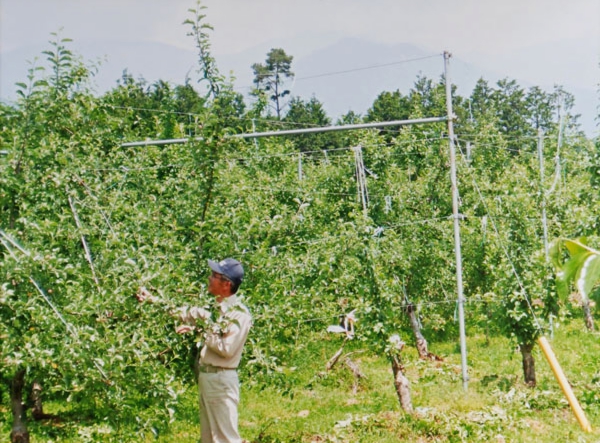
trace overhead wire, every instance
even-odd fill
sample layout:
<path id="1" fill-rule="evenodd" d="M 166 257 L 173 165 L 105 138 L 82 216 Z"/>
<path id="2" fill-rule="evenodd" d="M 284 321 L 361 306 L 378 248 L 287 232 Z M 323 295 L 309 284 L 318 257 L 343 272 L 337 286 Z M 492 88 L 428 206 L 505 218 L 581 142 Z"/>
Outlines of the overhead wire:
<path id="1" fill-rule="evenodd" d="M 301 81 L 325 77 L 352 73 L 362 71 L 389 67 L 394 66 L 440 57 L 443 54 L 436 54 L 432 55 L 418 57 L 392 62 L 347 69 L 345 70 L 327 72 L 295 78 L 295 81 Z M 235 87 L 234 89 L 251 89 L 256 87 L 253 85 Z"/>
<path id="2" fill-rule="evenodd" d="M 400 65 L 403 64 L 435 58 L 442 56 L 444 54 L 437 54 L 433 55 L 412 58 L 399 61 L 386 63 L 378 64 L 362 67 L 354 68 L 343 70 L 324 73 L 300 77 L 297 78 L 296 81 L 300 81 L 337 75 L 368 70 Z"/>

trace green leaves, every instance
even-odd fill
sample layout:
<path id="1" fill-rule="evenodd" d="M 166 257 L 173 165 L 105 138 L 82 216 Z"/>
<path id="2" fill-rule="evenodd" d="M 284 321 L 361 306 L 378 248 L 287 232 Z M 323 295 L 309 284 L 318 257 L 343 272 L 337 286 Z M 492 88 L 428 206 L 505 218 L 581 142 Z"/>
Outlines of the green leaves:
<path id="1" fill-rule="evenodd" d="M 198 55 L 199 73 L 202 75 L 200 81 L 204 81 L 208 83 L 208 89 L 207 96 L 214 98 L 218 95 L 223 85 L 224 78 L 220 75 L 214 58 L 211 53 L 211 46 L 208 31 L 212 31 L 213 27 L 205 21 L 206 17 L 202 12 L 206 7 L 202 5 L 200 0 L 197 0 L 197 7 L 187 10 L 191 13 L 192 18 L 184 20 L 184 24 L 190 26 L 191 30 L 187 35 L 193 37 L 198 51 Z"/>
<path id="2" fill-rule="evenodd" d="M 328 135 L 242 141 L 228 138 L 258 122 L 259 130 L 273 127 L 273 120 L 257 120 L 269 97 L 247 113 L 244 101 L 219 75 L 210 51 L 206 18 L 199 3 L 187 23 L 199 51 L 201 81 L 210 83 L 205 98 L 188 83 L 179 87 L 160 81 L 150 85 L 125 74 L 115 89 L 98 99 L 85 86 L 94 69 L 82 65 L 60 37 L 50 44 L 48 77 L 42 67 L 31 68 L 27 82 L 18 83 L 21 100 L 15 107 L 0 106 L 0 140 L 11 152 L 0 160 L 0 227 L 24 243 L 35 258 L 0 250 L 0 378 L 22 364 L 33 375 L 43 375 L 51 392 L 91 411 L 117 429 L 120 421 L 134 414 L 145 429 L 169 420 L 180 389 L 177 379 L 192 382 L 188 358 L 193 343 L 174 332 L 174 320 L 165 312 L 173 306 L 206 304 L 206 258 L 234 256 L 243 262 L 248 274 L 241 291 L 256 321 L 245 353 L 251 375 L 290 387 L 283 368 L 292 357 L 307 350 L 302 334 L 322 331 L 324 339 L 338 340 L 325 332 L 342 314 L 357 310 L 356 342 L 377 353 L 395 353 L 410 331 L 404 311 L 408 300 L 417 307 L 425 334 L 441 340 L 453 335 L 456 281 L 446 127 L 442 124 L 350 132 L 340 136 Z M 526 150 L 509 151 L 509 146 L 533 146 L 530 139 L 517 139 L 507 130 L 531 123 L 521 116 L 525 91 L 507 80 L 494 90 L 481 81 L 473 95 L 473 115 L 460 121 L 459 146 L 468 138 L 470 151 L 459 164 L 462 246 L 468 327 L 479 326 L 493 333 L 501 331 L 519 343 L 531 343 L 558 308 L 551 276 L 540 259 L 542 246 L 537 165 Z M 574 232 L 578 235 L 597 232 L 597 211 L 588 208 L 591 150 L 581 139 L 565 150 L 570 168 L 562 189 L 546 198 L 551 233 Z M 381 93 L 369 112 L 368 121 L 445 113 L 444 85 L 421 77 L 409 93 Z M 565 240 L 553 245 L 553 262 L 560 271 L 563 297 L 572 284 L 589 297 L 600 274 L 599 255 L 582 241 Z M 257 80 L 272 97 L 288 97 L 281 81 L 289 77 L 292 58 L 281 50 L 269 53 L 268 65 L 257 66 Z M 332 124 L 317 97 L 293 100 L 282 126 Z M 350 147 L 361 145 L 370 204 L 365 211 L 357 198 L 357 162 Z M 188 144 L 121 149 L 123 139 L 190 137 Z M 143 284 L 163 299 L 162 306 L 141 306 L 133 296 Z M 542 106 L 536 118 L 548 126 L 548 98 L 536 89 L 528 106 Z M 56 309 L 73 328 L 73 335 L 29 280 L 36 280 Z M 468 116 L 464 100 L 456 96 L 457 115 Z M 274 68 L 278 71 L 280 84 L 266 84 Z M 82 247 L 82 235 L 89 246 L 89 258 Z M 345 118 L 359 122 L 360 116 L 347 114 Z M 74 223 L 75 206 L 81 223 Z"/>
<path id="3" fill-rule="evenodd" d="M 600 280 L 600 251 L 595 250 L 587 246 L 585 237 L 577 240 L 561 239 L 556 239 L 552 244 L 550 250 L 550 257 L 557 271 L 557 289 L 561 298 L 566 298 L 571 285 L 575 287 L 584 301 L 588 299 L 593 289 Z M 564 260 L 565 248 L 568 253 L 568 259 Z"/>

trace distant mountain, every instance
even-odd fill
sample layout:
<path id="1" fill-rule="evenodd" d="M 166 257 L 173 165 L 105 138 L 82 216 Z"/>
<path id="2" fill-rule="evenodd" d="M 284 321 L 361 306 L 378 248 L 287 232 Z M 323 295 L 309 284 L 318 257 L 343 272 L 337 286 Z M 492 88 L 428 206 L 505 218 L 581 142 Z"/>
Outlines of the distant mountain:
<path id="1" fill-rule="evenodd" d="M 294 58 L 292 66 L 296 79 L 289 85 L 293 95 L 307 100 L 314 96 L 323 103 L 326 110 L 333 120 L 351 110 L 363 115 L 380 92 L 399 90 L 406 94 L 420 75 L 439 81 L 445 70 L 441 51 L 437 54 L 410 44 L 389 45 L 351 38 L 346 38 L 306 55 Z M 184 83 L 187 76 L 196 80 L 197 56 L 193 49 L 187 50 L 156 42 L 112 42 L 108 41 L 74 45 L 73 50 L 83 55 L 85 60 L 103 61 L 95 78 L 97 92 L 102 93 L 114 87 L 125 69 L 136 78 L 143 78 L 150 84 L 160 79 L 178 84 Z M 37 56 L 43 62 L 41 51 L 49 47 L 37 48 L 28 47 L 0 54 L 0 99 L 9 101 L 15 98 L 14 82 L 26 80 L 28 61 Z M 257 62 L 263 62 L 272 46 L 262 45 L 234 55 L 215 55 L 221 72 L 225 74 L 232 73 L 235 78 L 235 89 L 246 95 L 252 87 L 253 74 L 250 66 Z M 477 80 L 482 77 L 492 84 L 506 76 L 482 68 L 453 57 L 450 60 L 450 76 L 453 83 L 457 85 L 459 95 L 468 96 Z M 580 122 L 585 132 L 590 136 L 597 135 L 594 118 L 598 115 L 596 90 L 581 88 L 576 89 L 565 84 L 566 89 L 576 96 L 576 112 L 582 115 Z M 517 80 L 522 87 L 528 88 L 534 84 L 516 76 L 507 76 Z M 547 91 L 551 91 L 552 85 L 538 85 Z M 520 74 L 525 76 L 524 70 L 520 70 Z"/>

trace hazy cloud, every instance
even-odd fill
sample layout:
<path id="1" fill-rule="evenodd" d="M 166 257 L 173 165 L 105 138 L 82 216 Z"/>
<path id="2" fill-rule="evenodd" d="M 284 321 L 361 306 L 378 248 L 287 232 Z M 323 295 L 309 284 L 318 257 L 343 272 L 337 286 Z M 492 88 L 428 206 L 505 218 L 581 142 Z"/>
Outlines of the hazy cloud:
<path id="1" fill-rule="evenodd" d="M 355 36 L 392 44 L 406 42 L 420 44 L 430 50 L 448 49 L 453 51 L 489 53 L 513 51 L 519 48 L 553 41 L 582 39 L 592 58 L 597 58 L 600 45 L 600 3 L 596 0 L 492 0 L 302 0 L 204 0 L 206 18 L 215 28 L 213 43 L 216 52 L 233 53 L 276 39 L 285 40 L 313 34 Z M 47 40 L 50 33 L 64 27 L 66 35 L 81 40 L 113 39 L 161 41 L 188 49 L 193 44 L 181 23 L 189 16 L 188 9 L 197 7 L 193 0 L 0 0 L 0 37 L 3 50 Z"/>

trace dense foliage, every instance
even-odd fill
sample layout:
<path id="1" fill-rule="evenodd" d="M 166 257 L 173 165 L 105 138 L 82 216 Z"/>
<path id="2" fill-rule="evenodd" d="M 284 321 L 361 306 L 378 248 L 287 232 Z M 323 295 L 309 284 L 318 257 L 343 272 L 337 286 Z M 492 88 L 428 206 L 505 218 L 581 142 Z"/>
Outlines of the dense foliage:
<path id="1" fill-rule="evenodd" d="M 126 75 L 106 94 L 98 98 L 86 87 L 96 68 L 82 63 L 68 48 L 68 40 L 56 35 L 47 56 L 46 70 L 32 67 L 27 83 L 19 84 L 19 102 L 0 107 L 0 147 L 9 153 L 0 159 L 0 376 L 4 401 L 16 375 L 24 372 L 26 381 L 41 380 L 46 397 L 77 404 L 78 414 L 108 423 L 116 434 L 122 422 L 135 422 L 139 433 L 157 432 L 174 416 L 182 381 L 191 378 L 189 356 L 192 343 L 174 333 L 173 321 L 166 311 L 172 306 L 191 303 L 209 304 L 205 290 L 206 258 L 237 257 L 247 266 L 243 292 L 256 320 L 245 356 L 244 370 L 253 384 L 287 390 L 291 379 L 285 377 L 289 356 L 302 351 L 304 333 L 324 329 L 341 315 L 355 309 L 358 317 L 357 340 L 383 356 L 390 351 L 389 338 L 397 333 L 410 344 L 410 326 L 403 310 L 409 302 L 416 304 L 426 337 L 435 340 L 452 340 L 456 336 L 454 248 L 446 123 L 299 137 L 241 140 L 230 135 L 273 126 L 269 119 L 261 120 L 264 100 L 248 106 L 219 73 L 210 54 L 205 17 L 198 8 L 187 22 L 199 51 L 201 86 L 138 82 Z M 482 79 L 469 97 L 461 97 L 454 87 L 464 275 L 468 328 L 509 336 L 518 345 L 529 347 L 555 317 L 573 315 L 569 303 L 554 296 L 553 271 L 545 260 L 541 211 L 547 211 L 549 238 L 598 235 L 596 147 L 584 137 L 570 113 L 571 97 L 563 91 L 524 90 L 508 78 L 491 87 Z M 410 91 L 382 92 L 367 112 L 364 121 L 445 116 L 445 82 L 419 77 Z M 292 98 L 283 122 L 286 128 L 331 125 L 321 103 L 315 99 Z M 190 143 L 124 148 L 124 141 L 190 137 Z M 133 296 L 140 286 L 151 288 L 165 303 L 141 307 Z M 553 166 L 555 172 L 540 179 L 540 161 Z M 357 123 L 364 118 L 350 113 L 341 122 Z M 539 142 L 544 143 L 541 160 L 536 154 Z M 357 171 L 365 174 L 366 182 L 357 181 Z"/>

